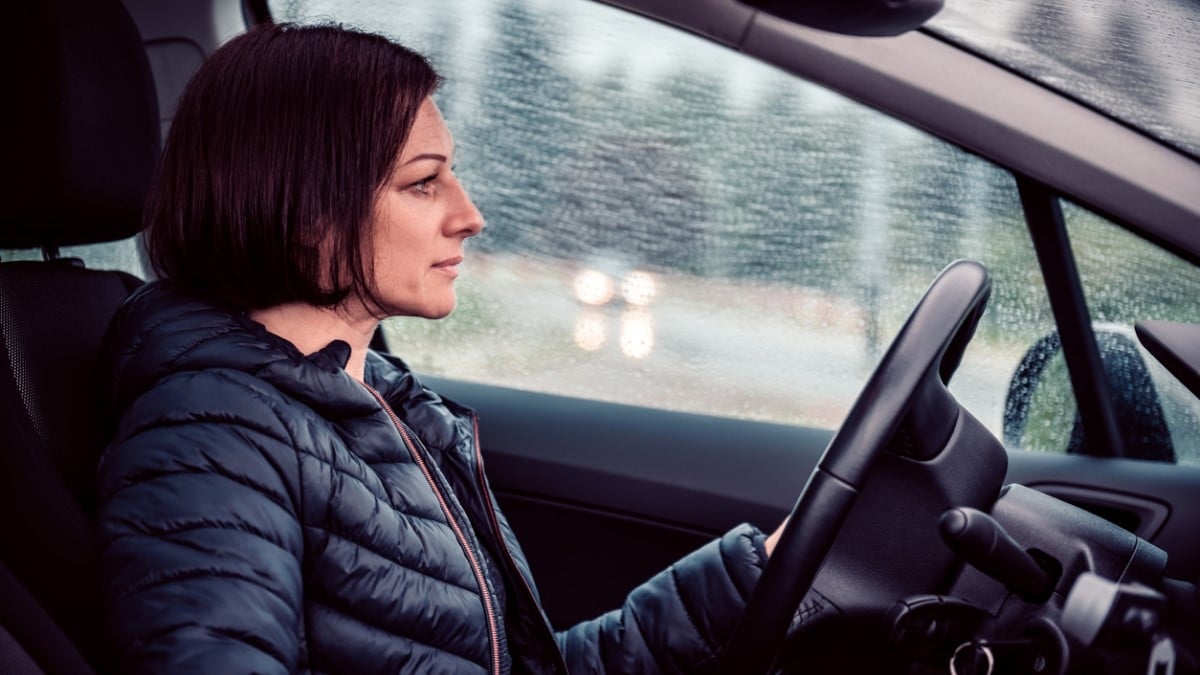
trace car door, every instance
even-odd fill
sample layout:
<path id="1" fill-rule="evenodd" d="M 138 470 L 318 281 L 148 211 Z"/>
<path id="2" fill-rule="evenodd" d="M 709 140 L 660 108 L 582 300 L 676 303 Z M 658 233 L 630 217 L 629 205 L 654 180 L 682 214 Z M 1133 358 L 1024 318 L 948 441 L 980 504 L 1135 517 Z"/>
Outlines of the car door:
<path id="1" fill-rule="evenodd" d="M 388 347 L 422 373 L 432 389 L 477 409 L 489 478 L 531 561 L 548 613 L 559 628 L 618 606 L 629 588 L 740 521 L 771 530 L 783 518 L 889 340 L 939 269 L 956 258 L 978 258 L 994 276 L 992 301 L 951 387 L 965 407 L 1002 438 L 1015 395 L 1034 399 L 1010 445 L 1009 480 L 1031 485 L 1115 520 L 1170 551 L 1172 575 L 1193 580 L 1200 569 L 1200 546 L 1187 534 L 1198 513 L 1194 398 L 1156 369 L 1173 393 L 1172 462 L 1097 457 L 1100 444 L 1070 443 L 1076 415 L 1067 371 L 1099 366 L 1049 363 L 1024 390 L 1012 381 L 1031 348 L 1070 325 L 1087 336 L 1092 318 L 1129 324 L 1148 318 L 1199 323 L 1197 252 L 1177 245 L 1166 251 L 1079 204 L 1061 200 L 1051 172 L 1032 178 L 1016 156 L 988 152 L 942 110 L 886 101 L 887 91 L 854 93 L 869 62 L 841 75 L 832 66 L 818 78 L 956 141 L 956 145 L 817 84 L 663 23 L 590 2 L 404 3 L 402 12 L 369 5 L 281 0 L 267 4 L 275 20 L 336 19 L 389 33 L 427 54 L 447 78 L 436 97 L 457 140 L 457 171 L 488 221 L 487 229 L 469 252 L 455 315 L 441 322 L 394 319 L 382 331 Z M 753 26 L 767 36 L 742 48 L 761 57 L 810 50 L 824 38 L 761 16 Z M 727 20 L 750 10 L 714 3 L 679 12 L 647 5 L 719 40 L 732 34 Z M 1060 216 L 1068 247 L 1034 244 L 1028 194 L 1031 185 Z M 987 66 L 999 82 L 1022 79 L 998 67 Z M 1078 275 L 1059 275 L 1063 259 L 1077 264 Z M 1056 351 L 1074 355 L 1075 342 Z"/>

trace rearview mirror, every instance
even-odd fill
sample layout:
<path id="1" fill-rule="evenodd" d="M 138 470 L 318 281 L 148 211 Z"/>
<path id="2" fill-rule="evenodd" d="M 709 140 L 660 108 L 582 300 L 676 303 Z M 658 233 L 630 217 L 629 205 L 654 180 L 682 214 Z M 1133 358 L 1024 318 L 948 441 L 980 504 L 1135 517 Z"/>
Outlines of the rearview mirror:
<path id="1" fill-rule="evenodd" d="M 792 22 L 814 28 L 843 34 L 863 36 L 893 36 L 918 28 L 938 12 L 944 6 L 944 0 L 739 0 L 745 4 Z"/>

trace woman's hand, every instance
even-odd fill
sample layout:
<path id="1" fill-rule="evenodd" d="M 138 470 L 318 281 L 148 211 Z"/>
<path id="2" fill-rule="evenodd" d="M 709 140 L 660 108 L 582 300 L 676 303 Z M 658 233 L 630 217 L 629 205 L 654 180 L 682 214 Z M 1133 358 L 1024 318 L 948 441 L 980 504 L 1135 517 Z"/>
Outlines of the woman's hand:
<path id="1" fill-rule="evenodd" d="M 774 532 L 769 535 L 764 544 L 766 554 L 769 558 L 773 551 L 780 537 L 783 530 L 786 526 L 790 517 L 788 517 L 778 527 Z"/>

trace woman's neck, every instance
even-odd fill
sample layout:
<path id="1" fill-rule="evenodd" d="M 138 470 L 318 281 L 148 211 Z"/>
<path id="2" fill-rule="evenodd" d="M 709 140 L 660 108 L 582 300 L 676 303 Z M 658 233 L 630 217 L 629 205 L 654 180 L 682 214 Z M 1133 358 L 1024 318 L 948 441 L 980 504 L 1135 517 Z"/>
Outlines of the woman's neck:
<path id="1" fill-rule="evenodd" d="M 334 340 L 340 339 L 349 344 L 352 351 L 345 368 L 350 375 L 360 381 L 364 379 L 366 352 L 379 321 L 373 317 L 355 317 L 342 309 L 321 307 L 303 303 L 287 303 L 263 309 L 249 311 L 249 317 L 262 325 L 270 332 L 291 342 L 300 352 L 307 355 L 322 349 Z"/>

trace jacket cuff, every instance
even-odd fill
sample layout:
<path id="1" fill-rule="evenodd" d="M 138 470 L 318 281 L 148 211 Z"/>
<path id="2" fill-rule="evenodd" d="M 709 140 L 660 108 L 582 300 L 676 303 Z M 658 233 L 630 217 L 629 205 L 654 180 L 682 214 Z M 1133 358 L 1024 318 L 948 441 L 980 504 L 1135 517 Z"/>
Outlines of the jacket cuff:
<path id="1" fill-rule="evenodd" d="M 741 524 L 728 532 L 717 542 L 726 570 L 744 605 L 756 585 L 768 559 L 765 548 L 766 534 L 753 525 Z"/>

